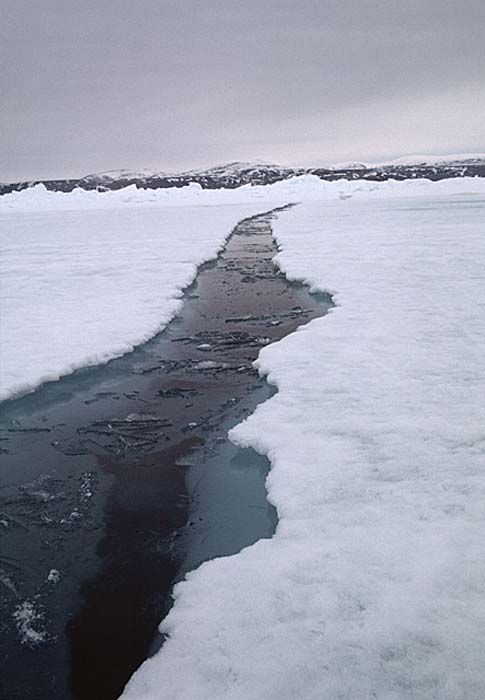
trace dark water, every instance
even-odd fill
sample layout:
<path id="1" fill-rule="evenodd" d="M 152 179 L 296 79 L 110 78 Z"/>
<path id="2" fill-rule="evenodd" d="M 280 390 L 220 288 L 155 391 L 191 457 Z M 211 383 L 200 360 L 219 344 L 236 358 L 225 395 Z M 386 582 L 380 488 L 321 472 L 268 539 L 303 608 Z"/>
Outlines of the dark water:
<path id="1" fill-rule="evenodd" d="M 185 571 L 214 556 L 233 553 L 274 531 L 276 517 L 263 489 L 269 463 L 251 450 L 239 450 L 226 439 L 227 432 L 273 392 L 250 366 L 261 348 L 293 331 L 298 325 L 325 313 L 331 303 L 329 298 L 310 296 L 302 285 L 289 284 L 270 262 L 276 251 L 271 234 L 271 213 L 240 222 L 218 260 L 200 268 L 196 283 L 188 290 L 182 313 L 157 337 L 138 350 L 103 367 L 78 372 L 0 408 L 0 545 L 0 639 L 2 700 L 110 700 L 118 697 L 131 674 L 158 644 L 157 626 L 170 607 L 172 585 Z"/>

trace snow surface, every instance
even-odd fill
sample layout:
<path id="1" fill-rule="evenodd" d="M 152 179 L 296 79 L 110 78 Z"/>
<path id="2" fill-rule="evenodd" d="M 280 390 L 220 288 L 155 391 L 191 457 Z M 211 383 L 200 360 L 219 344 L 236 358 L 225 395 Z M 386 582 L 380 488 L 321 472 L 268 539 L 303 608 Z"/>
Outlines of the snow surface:
<path id="1" fill-rule="evenodd" d="M 274 539 L 260 541 L 236 555 L 207 562 L 175 587 L 175 605 L 160 627 L 169 637 L 162 649 L 136 672 L 122 696 L 126 700 L 482 700 L 485 696 L 485 488 L 484 474 L 485 420 L 485 182 L 452 181 L 445 184 L 415 183 L 378 188 L 380 193 L 341 199 L 310 196 L 300 206 L 280 214 L 273 227 L 281 250 L 275 261 L 290 279 L 304 280 L 315 290 L 332 290 L 337 306 L 328 316 L 313 321 L 279 342 L 261 350 L 256 366 L 280 391 L 231 432 L 232 441 L 267 454 L 273 466 L 267 481 L 270 500 L 278 509 L 279 523 Z"/>

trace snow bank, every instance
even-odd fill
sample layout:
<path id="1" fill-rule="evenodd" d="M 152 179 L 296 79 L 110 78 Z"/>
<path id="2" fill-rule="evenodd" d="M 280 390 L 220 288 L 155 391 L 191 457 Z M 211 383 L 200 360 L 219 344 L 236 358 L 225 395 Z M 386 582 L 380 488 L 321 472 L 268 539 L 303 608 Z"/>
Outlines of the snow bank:
<path id="1" fill-rule="evenodd" d="M 263 540 L 234 556 L 205 563 L 175 588 L 176 604 L 160 628 L 170 636 L 161 651 L 136 672 L 123 694 L 124 700 L 386 700 L 478 700 L 485 697 L 485 552 L 484 407 L 485 385 L 485 198 L 459 193 L 465 182 L 440 186 L 411 184 L 408 190 L 425 196 L 397 198 L 380 193 L 374 200 L 312 201 L 280 214 L 273 227 L 281 249 L 276 261 L 289 278 L 304 280 L 315 289 L 333 290 L 338 305 L 329 316 L 314 321 L 278 343 L 262 350 L 256 365 L 280 391 L 231 432 L 233 441 L 268 454 L 273 466 L 267 482 L 270 499 L 278 509 L 279 524 L 273 540 Z"/>

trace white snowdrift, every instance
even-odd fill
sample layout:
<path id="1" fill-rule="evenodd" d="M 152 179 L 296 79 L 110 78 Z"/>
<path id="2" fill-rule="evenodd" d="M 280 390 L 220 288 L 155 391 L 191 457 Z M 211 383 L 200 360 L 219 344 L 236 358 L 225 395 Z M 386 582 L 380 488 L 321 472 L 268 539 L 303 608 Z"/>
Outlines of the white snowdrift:
<path id="1" fill-rule="evenodd" d="M 276 260 L 287 276 L 336 293 L 336 310 L 259 353 L 258 368 L 280 390 L 230 435 L 236 443 L 253 446 L 270 457 L 272 469 L 267 482 L 269 497 L 278 509 L 279 525 L 273 540 L 263 540 L 235 555 L 206 563 L 175 588 L 176 604 L 160 628 L 170 636 L 161 651 L 134 675 L 122 696 L 126 700 L 480 700 L 485 697 L 485 480 L 484 476 L 485 422 L 485 242 L 483 182 L 476 185 L 475 194 L 458 194 L 466 183 L 454 181 L 447 196 L 436 194 L 440 187 L 415 183 L 407 189 L 426 196 L 306 202 L 280 215 L 273 228 L 282 250 Z"/>

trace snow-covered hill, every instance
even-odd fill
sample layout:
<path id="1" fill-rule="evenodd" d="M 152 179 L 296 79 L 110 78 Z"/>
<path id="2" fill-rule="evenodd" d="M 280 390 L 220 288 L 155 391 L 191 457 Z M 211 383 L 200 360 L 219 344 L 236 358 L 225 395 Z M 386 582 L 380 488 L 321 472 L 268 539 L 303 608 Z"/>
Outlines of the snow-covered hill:
<path id="1" fill-rule="evenodd" d="M 405 156 L 392 160 L 373 164 L 376 166 L 391 166 L 442 165 L 478 165 L 485 162 L 485 153 L 467 154 L 431 155 L 411 155 Z"/>
<path id="2" fill-rule="evenodd" d="M 266 163 L 231 162 L 206 169 L 196 169 L 180 173 L 156 172 L 142 169 L 134 171 L 129 169 L 115 170 L 91 174 L 78 178 L 58 180 L 39 180 L 28 182 L 19 182 L 0 185 L 0 195 L 25 189 L 42 182 L 48 190 L 68 192 L 78 187 L 88 190 L 116 190 L 131 185 L 151 189 L 182 187 L 192 183 L 197 183 L 204 189 L 236 188 L 246 184 L 265 185 L 305 174 L 313 174 L 324 180 L 360 180 L 382 181 L 393 179 L 399 180 L 423 178 L 433 180 L 460 177 L 485 177 L 485 154 L 466 154 L 457 156 L 410 156 L 386 163 L 375 165 L 353 163 L 337 166 L 313 167 L 292 167 Z"/>

